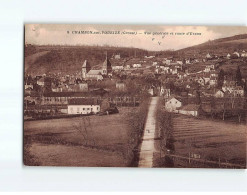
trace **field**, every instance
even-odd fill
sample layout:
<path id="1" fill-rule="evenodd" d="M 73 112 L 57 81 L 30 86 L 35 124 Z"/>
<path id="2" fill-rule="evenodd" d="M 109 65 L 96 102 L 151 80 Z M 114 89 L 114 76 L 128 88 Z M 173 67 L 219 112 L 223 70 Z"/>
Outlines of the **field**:
<path id="1" fill-rule="evenodd" d="M 200 158 L 215 161 L 227 162 L 242 165 L 244 166 L 246 163 L 246 132 L 247 130 L 245 125 L 242 125 L 228 122 L 204 120 L 180 115 L 175 115 L 172 120 L 173 120 L 173 134 L 175 153 L 177 155 L 188 157 L 190 152 L 194 154 L 199 154 Z M 176 167 L 182 167 L 185 165 L 177 164 Z"/>
<path id="2" fill-rule="evenodd" d="M 99 116 L 80 117 L 48 120 L 25 121 L 24 126 L 24 159 L 26 154 L 34 160 L 24 164 L 29 165 L 54 166 L 88 166 L 93 167 L 97 166 L 102 167 L 109 167 L 114 166 L 121 167 L 130 166 L 132 160 L 132 156 L 128 156 L 129 151 L 129 136 L 131 129 L 128 121 L 131 114 L 138 108 L 120 108 L 118 114 Z"/>

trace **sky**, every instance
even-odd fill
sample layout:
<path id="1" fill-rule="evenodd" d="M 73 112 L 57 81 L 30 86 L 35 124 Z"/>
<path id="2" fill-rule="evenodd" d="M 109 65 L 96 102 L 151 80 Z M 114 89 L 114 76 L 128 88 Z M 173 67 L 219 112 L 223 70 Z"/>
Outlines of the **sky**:
<path id="1" fill-rule="evenodd" d="M 53 45 L 97 45 L 102 46 L 106 45 L 111 46 L 140 48 L 152 51 L 168 50 L 170 49 L 175 50 L 184 48 L 206 42 L 207 41 L 230 36 L 247 33 L 247 27 L 241 26 L 171 26 L 149 25 L 101 25 L 95 24 L 91 25 L 73 24 L 25 24 L 25 43 L 30 44 L 44 45 L 48 44 Z M 94 33 L 102 33 L 100 34 L 78 34 L 78 31 L 90 31 Z M 110 31 L 119 31 L 120 34 L 105 34 Z M 148 32 L 152 34 L 144 34 Z"/>

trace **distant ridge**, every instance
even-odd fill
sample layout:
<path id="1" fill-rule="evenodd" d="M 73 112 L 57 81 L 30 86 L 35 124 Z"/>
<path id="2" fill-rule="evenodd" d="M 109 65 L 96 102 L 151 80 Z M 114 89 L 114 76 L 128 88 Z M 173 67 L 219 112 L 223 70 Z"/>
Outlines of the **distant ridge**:
<path id="1" fill-rule="evenodd" d="M 220 54 L 230 53 L 237 50 L 247 50 L 247 34 L 239 34 L 241 35 L 237 35 L 229 37 L 221 38 L 213 40 L 210 40 L 204 43 L 189 47 L 177 50 L 177 52 L 183 52 L 186 54 L 193 53 L 203 53 L 212 52 Z"/>

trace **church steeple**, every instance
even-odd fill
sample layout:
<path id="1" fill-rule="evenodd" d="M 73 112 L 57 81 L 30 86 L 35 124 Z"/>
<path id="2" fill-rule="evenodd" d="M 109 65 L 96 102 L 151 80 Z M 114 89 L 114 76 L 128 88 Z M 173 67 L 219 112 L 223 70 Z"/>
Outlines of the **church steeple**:
<path id="1" fill-rule="evenodd" d="M 103 61 L 102 70 L 102 75 L 107 75 L 112 72 L 112 68 L 111 63 L 108 58 L 107 53 L 106 51 L 106 58 L 104 62 Z"/>
<path id="2" fill-rule="evenodd" d="M 87 60 L 85 60 L 82 66 L 82 79 L 85 79 L 86 77 L 86 75 L 90 70 L 91 69 L 90 65 Z"/>

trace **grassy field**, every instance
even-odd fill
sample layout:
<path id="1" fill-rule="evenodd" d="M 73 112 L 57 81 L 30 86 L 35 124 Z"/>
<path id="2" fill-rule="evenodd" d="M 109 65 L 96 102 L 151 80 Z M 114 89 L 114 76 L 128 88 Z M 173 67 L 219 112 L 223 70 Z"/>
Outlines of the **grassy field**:
<path id="1" fill-rule="evenodd" d="M 128 121 L 131 116 L 136 110 L 138 108 L 120 108 L 119 114 L 100 116 L 79 117 L 62 119 L 45 120 L 29 121 L 25 121 L 24 126 L 24 164 L 29 165 L 56 166 L 88 166 L 93 167 L 97 166 L 104 167 L 109 167 L 113 166 L 122 167 L 129 166 L 132 160 L 131 156 L 128 156 L 129 150 L 129 145 L 128 145 L 130 137 L 131 129 Z M 25 154 L 33 157 L 32 161 L 28 160 L 25 164 Z M 85 127 L 87 127 L 85 132 Z"/>
<path id="2" fill-rule="evenodd" d="M 231 123 L 227 123 L 220 121 L 203 120 L 185 116 L 179 115 L 175 115 L 173 118 L 173 132 L 172 134 L 175 141 L 174 143 L 175 153 L 177 155 L 185 156 L 189 156 L 189 152 L 195 153 L 200 155 L 203 159 L 213 160 L 218 161 L 219 159 L 223 162 L 227 162 L 244 165 L 246 164 L 246 125 L 243 125 Z"/>

